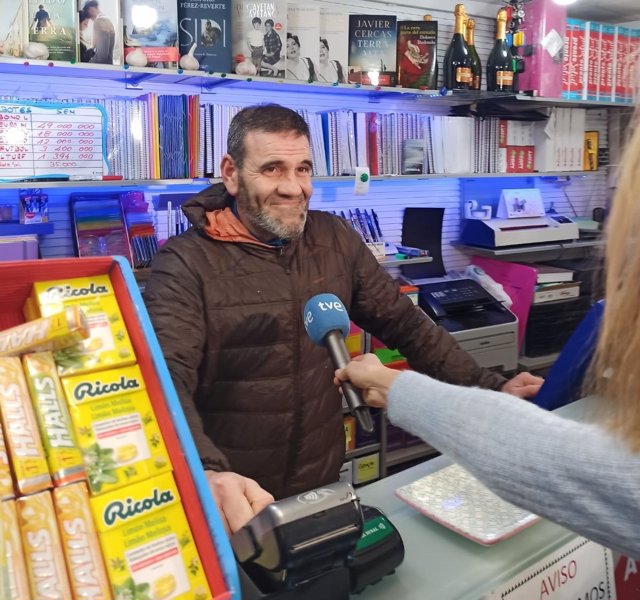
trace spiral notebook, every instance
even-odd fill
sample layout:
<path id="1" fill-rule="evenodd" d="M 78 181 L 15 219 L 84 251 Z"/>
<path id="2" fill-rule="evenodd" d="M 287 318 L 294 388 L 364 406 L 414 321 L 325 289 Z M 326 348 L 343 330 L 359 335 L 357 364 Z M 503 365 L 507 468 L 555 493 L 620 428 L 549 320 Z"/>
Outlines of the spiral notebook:
<path id="1" fill-rule="evenodd" d="M 539 521 L 540 517 L 517 507 L 501 499 L 460 466 L 454 464 L 399 488 L 395 492 L 398 497 L 429 518 L 459 534 L 479 544 L 490 546 L 510 537 Z"/>

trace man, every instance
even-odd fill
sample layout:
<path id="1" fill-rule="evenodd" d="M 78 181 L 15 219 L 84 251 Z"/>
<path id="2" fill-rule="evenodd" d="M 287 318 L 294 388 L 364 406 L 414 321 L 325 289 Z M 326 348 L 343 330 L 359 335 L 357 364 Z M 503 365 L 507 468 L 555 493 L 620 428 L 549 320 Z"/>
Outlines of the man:
<path id="1" fill-rule="evenodd" d="M 280 36 L 274 29 L 274 21 L 268 18 L 265 22 L 264 47 L 263 62 L 262 67 L 268 71 L 271 75 L 276 76 L 277 74 L 277 68 L 273 66 L 279 62 L 282 48 L 282 44 Z"/>
<path id="2" fill-rule="evenodd" d="M 322 211 L 308 211 L 312 169 L 308 127 L 298 113 L 277 105 L 262 105 L 241 110 L 230 123 L 227 153 L 221 161 L 222 183 L 208 188 L 185 203 L 182 208 L 194 227 L 179 237 L 171 238 L 155 258 L 144 296 L 204 466 L 213 494 L 229 530 L 235 531 L 273 499 L 289 496 L 336 480 L 345 455 L 341 398 L 332 384 L 334 370 L 326 350 L 313 344 L 304 331 L 301 311 L 306 301 L 317 293 L 333 293 L 341 299 L 354 322 L 409 358 L 412 368 L 451 382 L 503 390 L 523 396 L 535 394 L 542 380 L 525 373 L 509 381 L 478 366 L 444 330 L 434 325 L 399 289 L 347 222 Z"/>
<path id="3" fill-rule="evenodd" d="M 252 25 L 253 29 L 248 33 L 247 44 L 250 52 L 251 60 L 256 69 L 256 74 L 260 76 L 260 71 L 264 49 L 264 35 L 261 28 L 262 22 L 259 17 L 254 17 L 252 20 Z"/>
<path id="4" fill-rule="evenodd" d="M 93 44 L 94 54 L 89 62 L 101 64 L 113 64 L 113 56 L 114 52 L 116 35 L 114 26 L 110 19 L 100 11 L 98 0 L 90 0 L 84 4 L 83 9 L 88 15 L 93 22 L 93 35 L 92 40 Z"/>
<path id="5" fill-rule="evenodd" d="M 38 11 L 35 14 L 33 24 L 34 31 L 36 34 L 45 32 L 44 30 L 51 25 L 50 17 L 49 13 L 45 10 L 44 5 L 40 4 L 38 7 Z"/>

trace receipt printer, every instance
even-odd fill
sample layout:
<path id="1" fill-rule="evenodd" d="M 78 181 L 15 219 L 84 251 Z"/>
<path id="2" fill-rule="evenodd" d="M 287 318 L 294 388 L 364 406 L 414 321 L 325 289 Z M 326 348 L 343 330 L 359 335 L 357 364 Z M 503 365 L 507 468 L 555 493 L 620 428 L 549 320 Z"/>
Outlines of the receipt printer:
<path id="1" fill-rule="evenodd" d="M 363 530 L 363 513 L 358 499 L 351 485 L 340 482 L 272 503 L 255 516 L 250 522 L 232 536 L 231 542 L 239 567 L 243 600 L 272 600 L 316 599 L 348 600 L 350 592 L 357 592 L 392 571 L 402 562 L 404 551 L 400 536 L 380 511 L 365 506 L 365 526 Z"/>

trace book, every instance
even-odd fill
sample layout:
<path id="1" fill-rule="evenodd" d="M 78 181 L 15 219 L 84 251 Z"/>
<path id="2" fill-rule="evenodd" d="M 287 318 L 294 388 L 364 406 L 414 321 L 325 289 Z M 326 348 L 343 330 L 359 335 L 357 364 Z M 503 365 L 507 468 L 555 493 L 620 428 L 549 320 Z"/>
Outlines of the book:
<path id="1" fill-rule="evenodd" d="M 0 14 L 6 15 L 0 22 L 0 56 L 18 58 L 24 55 L 25 42 L 27 41 L 27 0 L 0 0 Z"/>
<path id="2" fill-rule="evenodd" d="M 29 43 L 25 51 L 25 56 L 60 61 L 71 61 L 76 59 L 77 52 L 76 29 L 75 25 L 76 19 L 76 11 L 75 0 L 28 0 L 28 39 Z"/>
<path id="3" fill-rule="evenodd" d="M 402 142 L 402 169 L 401 174 L 406 175 L 417 175 L 423 173 L 424 155 L 424 144 L 422 139 L 404 139 Z"/>
<path id="4" fill-rule="evenodd" d="M 346 83 L 346 79 L 348 60 L 348 14 L 343 11 L 320 7 L 320 37 L 319 60 L 317 72 L 318 80 L 333 83 Z"/>
<path id="5" fill-rule="evenodd" d="M 232 68 L 235 73 L 243 75 L 257 75 L 269 77 L 284 77 L 287 34 L 287 0 L 275 0 L 267 2 L 247 2 L 243 0 L 232 0 Z"/>
<path id="6" fill-rule="evenodd" d="M 348 82 L 359 83 L 370 85 L 392 86 L 396 85 L 396 17 L 392 15 L 349 15 L 349 49 Z"/>
<path id="7" fill-rule="evenodd" d="M 560 300 L 564 300 L 578 297 L 580 293 L 580 282 L 576 281 L 571 282 L 555 283 L 537 285 L 535 289 L 532 304 L 538 304 Z"/>
<path id="8" fill-rule="evenodd" d="M 287 21 L 285 75 L 287 79 L 299 80 L 311 82 L 317 80 L 317 66 L 319 62 L 320 50 L 320 35 L 319 28 L 320 12 L 318 7 L 307 5 L 300 5 L 289 3 L 287 7 Z"/>
<path id="9" fill-rule="evenodd" d="M 437 21 L 400 21 L 397 25 L 397 83 L 400 87 L 437 89 L 438 68 L 437 63 Z"/>
<path id="10" fill-rule="evenodd" d="M 165 0 L 122 0 L 123 35 L 125 62 L 132 66 L 164 68 L 176 68 L 179 59 L 178 44 L 178 24 L 177 2 L 169 2 Z"/>
<path id="11" fill-rule="evenodd" d="M 122 32 L 119 0 L 78 0 L 78 61 L 83 62 L 116 65 L 122 64 Z"/>
<path id="12" fill-rule="evenodd" d="M 231 0 L 218 1 L 214 3 L 204 0 L 179 0 L 178 5 L 178 45 L 180 56 L 179 67 L 190 70 L 200 70 L 211 73 L 227 73 L 231 71 Z"/>
<path id="13" fill-rule="evenodd" d="M 573 280 L 573 272 L 572 270 L 548 265 L 536 264 L 529 265 L 534 268 L 536 272 L 537 278 L 536 280 L 537 284 L 568 282 Z"/>

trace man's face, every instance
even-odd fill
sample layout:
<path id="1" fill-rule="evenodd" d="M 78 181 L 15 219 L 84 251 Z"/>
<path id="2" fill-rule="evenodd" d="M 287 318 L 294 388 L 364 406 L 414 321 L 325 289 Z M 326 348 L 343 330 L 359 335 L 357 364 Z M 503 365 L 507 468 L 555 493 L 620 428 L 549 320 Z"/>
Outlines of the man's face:
<path id="1" fill-rule="evenodd" d="M 232 159 L 225 157 L 223 164 L 223 179 L 229 193 L 236 197 L 238 210 L 241 220 L 254 235 L 264 241 L 275 238 L 292 239 L 300 236 L 304 229 L 312 187 L 311 179 L 312 167 L 310 146 L 306 137 L 293 132 L 273 133 L 252 130 L 245 138 L 245 158 L 242 168 L 238 169 Z"/>
<path id="2" fill-rule="evenodd" d="M 99 13 L 99 11 L 98 7 L 92 7 L 94 6 L 91 7 L 86 9 L 88 14 L 91 19 L 96 19 Z"/>
<path id="3" fill-rule="evenodd" d="M 271 24 L 272 23 L 265 23 L 265 28 L 267 33 L 271 32 L 272 28 L 273 28 Z"/>

